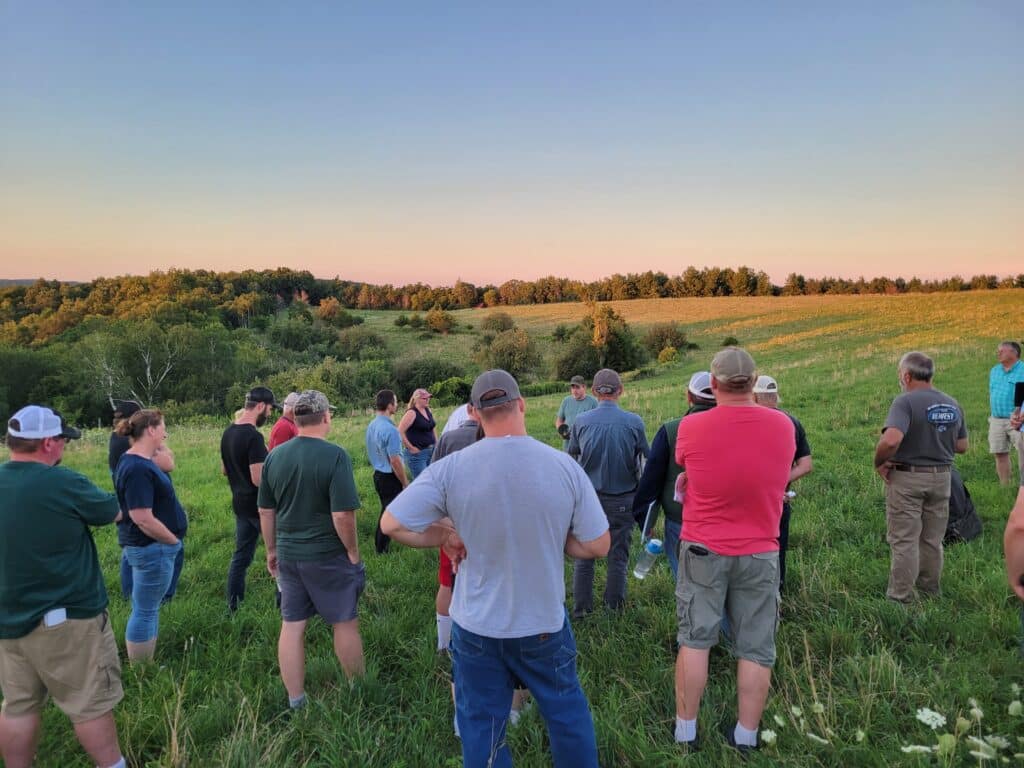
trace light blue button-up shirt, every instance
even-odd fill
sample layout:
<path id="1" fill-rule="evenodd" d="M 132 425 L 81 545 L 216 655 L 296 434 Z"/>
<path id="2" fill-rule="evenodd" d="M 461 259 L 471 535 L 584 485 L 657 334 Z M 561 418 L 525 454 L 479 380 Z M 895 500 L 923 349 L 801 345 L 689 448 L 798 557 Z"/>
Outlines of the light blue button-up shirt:
<path id="1" fill-rule="evenodd" d="M 1024 361 L 1018 360 L 1009 370 L 1005 370 L 1001 364 L 995 365 L 990 372 L 990 398 L 991 416 L 998 418 L 1009 418 L 1014 407 L 1014 391 L 1016 382 L 1024 382 Z"/>

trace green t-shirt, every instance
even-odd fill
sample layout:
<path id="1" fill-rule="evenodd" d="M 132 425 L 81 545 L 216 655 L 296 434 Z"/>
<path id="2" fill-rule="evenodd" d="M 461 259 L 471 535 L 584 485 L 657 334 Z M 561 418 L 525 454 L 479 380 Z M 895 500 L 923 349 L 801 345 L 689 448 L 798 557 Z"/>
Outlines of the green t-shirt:
<path id="1" fill-rule="evenodd" d="M 581 400 L 577 400 L 571 395 L 566 396 L 563 400 L 559 408 L 556 418 L 561 419 L 571 428 L 578 416 L 597 407 L 597 402 L 596 398 L 588 394 Z M 563 451 L 568 447 L 568 440 L 563 440 Z"/>
<path id="2" fill-rule="evenodd" d="M 112 523 L 119 512 L 116 496 L 100 489 L 82 475 L 62 467 L 52 467 L 36 462 L 9 461 L 0 466 L 0 639 L 12 639 L 22 637 L 32 631 L 50 609 L 64 608 L 69 619 L 86 619 L 98 615 L 107 607 L 108 600 L 94 542 L 89 527 Z"/>
<path id="3" fill-rule="evenodd" d="M 355 510 L 360 507 L 350 457 L 343 448 L 322 439 L 300 436 L 276 447 L 266 458 L 259 488 L 258 507 L 276 510 L 276 538 L 278 559 L 288 561 L 319 561 L 348 553 L 334 529 L 332 512 Z"/>

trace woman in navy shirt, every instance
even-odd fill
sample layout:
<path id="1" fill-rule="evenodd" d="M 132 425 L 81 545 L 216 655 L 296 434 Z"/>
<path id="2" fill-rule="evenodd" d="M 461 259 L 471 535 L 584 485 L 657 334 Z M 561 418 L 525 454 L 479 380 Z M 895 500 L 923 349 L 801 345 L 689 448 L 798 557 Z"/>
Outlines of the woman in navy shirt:
<path id="1" fill-rule="evenodd" d="M 398 429 L 403 445 L 403 455 L 413 479 L 429 465 L 434 447 L 437 441 L 436 430 L 436 422 L 428 405 L 432 394 L 421 388 L 415 390 L 409 402 L 408 409 L 399 422 Z"/>

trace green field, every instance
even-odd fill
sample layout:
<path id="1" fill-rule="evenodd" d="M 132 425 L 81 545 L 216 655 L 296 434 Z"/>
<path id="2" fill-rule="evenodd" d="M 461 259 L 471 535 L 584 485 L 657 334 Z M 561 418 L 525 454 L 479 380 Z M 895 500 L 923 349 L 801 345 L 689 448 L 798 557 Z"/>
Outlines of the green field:
<path id="1" fill-rule="evenodd" d="M 1019 765 L 1024 747 L 1024 718 L 1008 713 L 1024 674 L 1019 648 L 1020 614 L 1002 572 L 1001 534 L 1016 490 L 998 487 L 986 440 L 987 376 L 999 338 L 1020 338 L 1024 290 L 927 295 L 655 300 L 613 303 L 617 311 L 639 328 L 665 319 L 681 322 L 701 348 L 679 363 L 657 368 L 657 375 L 628 383 L 622 406 L 643 415 L 651 438 L 661 421 L 681 412 L 685 382 L 692 371 L 706 367 L 721 338 L 734 335 L 779 382 L 784 407 L 802 419 L 814 451 L 815 473 L 799 481 L 792 522 L 787 585 L 774 681 L 764 721 L 779 737 L 750 763 L 795 766 L 963 765 L 976 763 L 968 737 L 1004 736 L 1011 744 L 999 753 Z M 378 509 L 361 437 L 369 415 L 336 420 L 331 437 L 351 451 L 365 508 L 358 522 L 369 582 L 360 607 L 369 676 L 351 688 L 340 673 L 326 627 L 314 622 L 307 638 L 307 691 L 312 705 L 289 717 L 276 663 L 277 614 L 261 548 L 251 570 L 248 600 L 234 617 L 225 610 L 224 589 L 234 530 L 227 484 L 220 475 L 217 448 L 223 424 L 168 426 L 178 466 L 173 479 L 191 519 L 179 596 L 163 609 L 156 663 L 124 670 L 126 697 L 116 712 L 124 751 L 133 766 L 459 766 L 460 745 L 452 734 L 446 665 L 435 653 L 436 554 L 396 546 L 385 558 L 373 555 L 372 535 Z M 963 404 L 971 433 L 971 450 L 957 462 L 986 526 L 980 540 L 948 549 L 942 597 L 905 610 L 884 600 L 888 561 L 881 482 L 872 470 L 871 454 L 896 386 L 895 363 L 902 352 L 916 347 L 936 357 L 936 384 Z M 669 570 L 662 562 L 643 583 L 631 579 L 628 605 L 620 615 L 597 612 L 576 626 L 581 680 L 593 708 L 602 766 L 669 766 L 684 759 L 672 741 L 675 608 Z M 700 721 L 706 748 L 685 762 L 695 766 L 739 764 L 718 734 L 721 724 L 735 721 L 734 663 L 715 651 Z M 45 717 L 40 766 L 87 766 L 67 721 L 51 707 Z M 548 765 L 544 724 L 534 708 L 508 737 L 517 765 Z M 94 430 L 68 449 L 65 462 L 107 488 L 106 432 Z M 547 305 L 506 310 L 545 345 L 556 323 L 579 321 L 581 305 Z M 95 532 L 111 596 L 113 623 L 122 647 L 128 607 L 118 595 L 116 533 L 110 528 Z M 561 396 L 527 399 L 530 434 L 555 445 L 552 421 Z M 367 313 L 367 325 L 387 334 L 398 355 L 418 351 L 418 334 L 393 328 L 391 312 Z M 958 715 L 972 721 L 948 756 L 905 754 L 906 745 L 934 745 L 939 734 L 953 731 Z M 467 334 L 429 341 L 456 359 L 468 360 Z M 914 717 L 921 706 L 941 712 L 949 724 L 935 732 Z M 456 312 L 461 323 L 477 324 L 489 309 Z M 984 715 L 972 719 L 972 698 Z"/>

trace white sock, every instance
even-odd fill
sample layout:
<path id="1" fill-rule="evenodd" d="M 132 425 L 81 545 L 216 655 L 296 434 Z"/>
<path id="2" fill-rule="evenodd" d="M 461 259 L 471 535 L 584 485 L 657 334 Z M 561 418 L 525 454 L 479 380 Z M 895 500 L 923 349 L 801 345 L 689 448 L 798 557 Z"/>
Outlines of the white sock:
<path id="1" fill-rule="evenodd" d="M 756 728 L 752 730 L 745 728 L 737 721 L 734 731 L 734 741 L 739 746 L 745 745 L 747 746 L 756 747 L 758 742 L 757 738 L 758 732 Z"/>
<path id="2" fill-rule="evenodd" d="M 452 627 L 452 620 L 450 616 L 436 614 L 438 642 L 438 650 L 444 650 L 450 647 Z"/>
<path id="3" fill-rule="evenodd" d="M 289 704 L 290 708 L 295 709 L 303 708 L 306 704 L 306 696 L 304 692 L 297 697 L 289 697 Z"/>
<path id="4" fill-rule="evenodd" d="M 108 767 L 109 768 L 126 768 L 126 764 L 125 760 L 122 755 L 118 760 L 118 761 Z M 97 768 L 102 768 L 102 766 L 97 766 Z"/>
<path id="5" fill-rule="evenodd" d="M 513 708 L 510 709 L 509 718 L 510 725 L 515 726 L 517 725 L 521 715 L 521 711 Z"/>
<path id="6" fill-rule="evenodd" d="M 686 720 L 677 716 L 675 730 L 675 741 L 681 743 L 691 742 L 696 739 L 697 729 L 697 722 L 696 718 L 692 720 Z"/>

